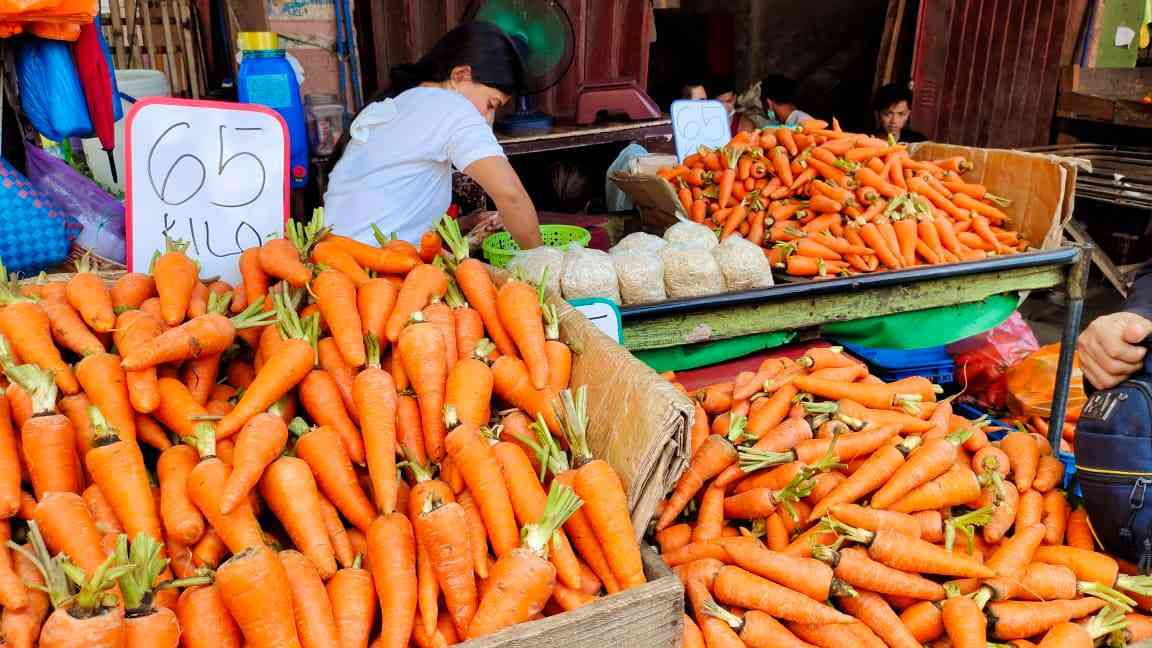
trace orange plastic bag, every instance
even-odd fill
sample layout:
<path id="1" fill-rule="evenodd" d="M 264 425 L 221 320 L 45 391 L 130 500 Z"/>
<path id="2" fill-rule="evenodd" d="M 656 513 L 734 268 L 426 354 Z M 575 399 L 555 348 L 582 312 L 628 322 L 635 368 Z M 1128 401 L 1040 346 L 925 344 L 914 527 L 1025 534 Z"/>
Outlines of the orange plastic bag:
<path id="1" fill-rule="evenodd" d="M 1060 344 L 1052 344 L 1041 348 L 1008 369 L 1006 377 L 1007 395 L 1007 403 L 1011 411 L 1018 416 L 1037 416 L 1047 419 L 1050 415 L 1060 350 Z M 1068 400 L 1067 417 L 1074 420 L 1078 418 L 1087 399 L 1083 385 L 1083 375 L 1077 358 L 1075 355 Z"/>

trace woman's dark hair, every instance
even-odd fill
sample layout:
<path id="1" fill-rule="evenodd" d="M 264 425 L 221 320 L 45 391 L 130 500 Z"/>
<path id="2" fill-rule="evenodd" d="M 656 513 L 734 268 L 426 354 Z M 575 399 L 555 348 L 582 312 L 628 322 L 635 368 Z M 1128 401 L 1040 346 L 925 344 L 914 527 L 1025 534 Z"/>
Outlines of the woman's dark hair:
<path id="1" fill-rule="evenodd" d="M 795 102 L 796 90 L 796 83 L 793 79 L 780 75 L 769 75 L 762 80 L 761 87 L 761 99 L 767 106 L 767 100 L 770 99 L 779 104 L 792 104 Z"/>
<path id="2" fill-rule="evenodd" d="M 512 40 L 490 22 L 471 22 L 459 26 L 444 34 L 423 57 L 414 63 L 393 66 L 390 70 L 390 85 L 367 101 L 366 105 L 396 96 L 423 83 L 447 81 L 457 66 L 470 65 L 473 81 L 496 89 L 508 95 L 518 94 L 523 89 L 525 73 L 523 61 Z M 351 136 L 346 130 L 329 161 L 328 170 L 332 171 L 342 156 Z"/>
<path id="3" fill-rule="evenodd" d="M 906 84 L 891 83 L 883 86 L 877 91 L 873 101 L 873 110 L 876 112 L 882 112 L 894 105 L 905 102 L 911 107 L 913 102 L 913 94 Z"/>
<path id="4" fill-rule="evenodd" d="M 423 57 L 414 63 L 393 66 L 390 71 L 390 85 L 383 95 L 394 97 L 407 90 L 427 82 L 442 82 L 448 80 L 456 67 L 467 65 L 471 67 L 473 81 L 499 90 L 508 95 L 518 94 L 523 87 L 525 74 L 523 62 L 512 40 L 494 25 L 484 22 L 471 22 L 459 26 L 444 34 Z"/>

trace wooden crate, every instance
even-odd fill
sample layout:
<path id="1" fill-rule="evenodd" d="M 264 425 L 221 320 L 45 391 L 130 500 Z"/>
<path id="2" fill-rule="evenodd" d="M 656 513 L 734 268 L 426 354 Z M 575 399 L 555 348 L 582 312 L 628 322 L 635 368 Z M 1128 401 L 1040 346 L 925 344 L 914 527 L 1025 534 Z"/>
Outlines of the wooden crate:
<path id="1" fill-rule="evenodd" d="M 651 547 L 644 546 L 642 552 L 647 584 L 599 600 L 580 609 L 511 627 L 490 636 L 458 644 L 462 648 L 680 648 L 682 641 L 683 607 L 683 589 L 680 582 Z"/>

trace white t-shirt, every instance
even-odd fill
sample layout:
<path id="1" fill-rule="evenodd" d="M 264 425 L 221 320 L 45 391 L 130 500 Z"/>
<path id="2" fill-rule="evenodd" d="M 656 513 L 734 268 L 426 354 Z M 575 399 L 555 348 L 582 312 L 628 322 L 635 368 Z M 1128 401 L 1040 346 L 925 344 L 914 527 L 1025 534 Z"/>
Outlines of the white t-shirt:
<path id="1" fill-rule="evenodd" d="M 450 204 L 452 168 L 463 169 L 475 161 L 489 157 L 506 157 L 490 126 L 472 103 L 458 93 L 440 88 L 418 87 L 406 91 L 394 98 L 374 103 L 365 108 L 350 127 L 351 139 L 342 157 L 332 172 L 324 199 L 326 221 L 336 233 L 367 242 L 373 241 L 371 226 L 374 222 L 385 233 L 396 232 L 400 238 L 414 243 L 441 218 Z"/>

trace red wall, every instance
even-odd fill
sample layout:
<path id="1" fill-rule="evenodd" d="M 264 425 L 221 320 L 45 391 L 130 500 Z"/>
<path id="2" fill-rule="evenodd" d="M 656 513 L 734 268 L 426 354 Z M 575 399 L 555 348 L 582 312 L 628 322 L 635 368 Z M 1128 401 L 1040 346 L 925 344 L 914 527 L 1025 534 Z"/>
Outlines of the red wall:
<path id="1" fill-rule="evenodd" d="M 614 79 L 630 79 L 645 87 L 647 82 L 649 43 L 652 34 L 651 5 L 648 0 L 558 0 L 572 19 L 575 32 L 575 57 L 571 69 L 556 87 L 534 98 L 536 108 L 562 116 L 574 115 L 578 87 L 585 80 Z M 374 88 L 370 79 L 364 79 L 369 95 L 386 82 L 387 68 L 391 65 L 416 59 L 446 31 L 457 25 L 468 5 L 467 0 L 371 0 L 357 5 L 371 11 L 372 34 L 360 33 L 361 56 L 375 56 L 377 62 Z M 386 41 L 391 33 L 393 41 Z"/>
<path id="2" fill-rule="evenodd" d="M 916 90 L 915 125 L 931 138 L 950 143 L 986 147 L 1009 148 L 1049 144 L 1058 84 L 1060 57 L 1068 19 L 1070 0 L 922 0 L 913 74 Z"/>

